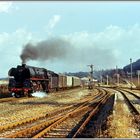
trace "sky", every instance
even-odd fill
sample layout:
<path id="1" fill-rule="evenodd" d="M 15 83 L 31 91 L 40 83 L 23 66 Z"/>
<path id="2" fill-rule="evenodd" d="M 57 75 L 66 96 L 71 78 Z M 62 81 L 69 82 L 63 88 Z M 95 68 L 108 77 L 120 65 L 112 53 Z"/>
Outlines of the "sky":
<path id="1" fill-rule="evenodd" d="M 87 65 L 92 64 L 94 65 L 94 70 L 107 69 L 115 68 L 117 66 L 120 68 L 130 63 L 130 57 L 134 61 L 140 58 L 140 2 L 121 2 L 117 1 L 107 2 L 106 1 L 102 2 L 92 1 L 94 2 L 78 1 L 80 2 L 60 1 L 55 2 L 45 1 L 40 2 L 38 1 L 22 1 L 8 2 L 0 1 L 0 77 L 4 77 L 8 76 L 8 71 L 11 67 L 15 67 L 22 63 L 20 56 L 22 52 L 26 45 L 30 43 L 34 47 L 36 47 L 41 50 L 39 44 L 39 42 L 45 42 L 49 43 L 49 41 L 60 40 L 60 39 L 66 42 L 64 46 L 68 48 L 67 51 L 63 51 L 63 46 L 60 54 L 61 56 L 60 58 L 57 50 L 57 44 L 53 45 L 56 47 L 56 57 L 51 53 L 48 55 L 52 57 L 43 57 L 44 60 L 40 59 L 28 60 L 25 64 L 33 66 L 42 67 L 51 70 L 57 73 L 71 72 L 86 71 L 90 70 Z M 48 54 L 48 53 L 43 52 L 43 56 Z M 59 46 L 61 50 L 61 42 L 58 46 Z M 49 46 L 49 50 L 52 48 Z"/>

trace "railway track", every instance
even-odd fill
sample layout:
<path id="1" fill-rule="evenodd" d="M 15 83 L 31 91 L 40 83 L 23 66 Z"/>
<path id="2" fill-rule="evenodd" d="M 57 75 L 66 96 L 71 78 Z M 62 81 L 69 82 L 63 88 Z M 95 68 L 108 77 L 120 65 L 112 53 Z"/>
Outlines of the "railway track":
<path id="1" fill-rule="evenodd" d="M 74 127 L 77 127 L 78 124 L 79 129 L 74 132 L 72 133 L 75 133 L 74 136 L 78 133 L 80 132 L 78 131 L 82 129 L 80 128 L 84 128 L 85 125 L 91 118 L 99 109 L 100 105 L 103 104 L 106 99 L 107 99 L 108 95 L 103 95 L 105 96 L 101 98 L 96 105 L 96 106 L 93 107 L 92 104 L 93 104 L 91 101 L 91 104 L 81 107 L 78 109 L 74 110 L 74 111 L 67 114 L 45 129 L 33 137 L 33 138 L 37 138 L 46 137 L 46 138 L 51 137 L 49 138 L 58 137 L 67 137 Z"/>
<path id="2" fill-rule="evenodd" d="M 48 129 L 47 131 L 50 129 L 47 127 L 51 127 L 51 128 L 55 126 L 55 124 L 65 122 L 65 120 L 71 120 L 74 116 L 78 114 L 79 116 L 80 117 L 76 117 L 76 120 L 72 122 L 76 122 L 81 119 L 79 118 L 81 117 L 88 112 L 92 108 L 94 108 L 90 106 L 94 106 L 99 103 L 105 94 L 103 94 L 101 90 L 100 92 L 99 90 L 100 94 L 96 96 L 91 98 L 92 97 L 86 97 L 88 98 L 84 101 L 78 104 L 75 104 L 53 112 L 49 114 L 46 114 L 46 115 L 34 118 L 30 118 L 16 123 L 5 126 L 0 127 L 0 130 L 3 131 L 10 129 L 14 132 L 12 132 L 13 134 L 11 135 L 11 131 L 8 133 L 3 133 L 3 137 L 9 138 L 26 137 L 40 137 L 40 134 L 37 134 L 39 130 L 39 132 L 45 129 L 45 133 L 46 133 L 46 129 Z M 47 136 L 43 134 L 43 137 L 45 137 Z M 41 134 L 41 138 L 42 137 L 42 133 L 44 133 L 43 131 Z M 16 128 L 16 130 L 15 130 L 12 128 Z M 79 115 L 80 113 L 81 115 L 81 116 Z M 65 123 L 68 124 L 68 123 L 69 122 Z M 83 114 L 82 113 L 83 110 Z M 55 118 L 54 116 L 55 114 Z M 24 124 L 24 128 L 23 126 Z"/>
<path id="3" fill-rule="evenodd" d="M 111 89 L 110 87 L 110 91 L 115 94 L 113 109 L 112 113 L 108 116 L 105 128 L 102 129 L 100 129 L 104 131 L 97 131 L 95 132 L 100 134 L 96 136 L 98 137 L 105 138 L 139 138 L 140 122 L 138 118 L 139 115 L 137 110 L 132 102 L 134 97 L 129 98 L 130 94 L 130 93 L 127 92 L 120 89 Z M 132 94 L 131 96 L 133 96 Z"/>
<path id="4" fill-rule="evenodd" d="M 10 97 L 8 98 L 2 98 L 0 99 L 0 103 L 9 102 L 17 102 L 22 100 L 26 100 L 27 99 L 28 101 L 29 97 L 16 98 L 14 97 Z M 30 97 L 30 99 L 31 99 L 35 97 Z"/>
<path id="5" fill-rule="evenodd" d="M 29 109 L 30 108 L 31 110 L 33 106 L 35 108 L 39 106 L 41 107 L 43 105 L 44 107 L 44 102 L 47 102 L 43 100 L 45 99 L 42 99 L 38 101 L 37 100 L 37 104 L 36 102 L 37 98 L 36 101 L 34 97 L 33 99 L 35 100 L 31 101 L 30 99 L 31 99 L 30 97 L 28 101 L 28 97 L 27 99 L 27 102 L 22 103 L 24 104 L 28 103 L 27 104 L 27 106 L 25 105 L 23 107 L 21 102 L 20 106 L 17 106 L 17 103 L 13 102 L 15 103 L 9 103 L 13 106 L 9 106 L 8 104 L 4 104 L 1 108 L 0 106 L 1 112 L 0 113 L 0 117 L 3 117 L 9 115 L 14 112 L 17 112 L 22 110 Z M 100 95 L 96 96 L 96 98 L 101 95 L 98 93 L 101 91 L 98 90 L 96 91 L 94 97 L 97 93 L 98 94 Z M 82 102 L 86 100 L 84 99 L 85 100 L 81 99 L 81 103 Z M 68 106 L 68 104 L 64 105 L 61 106 Z M 7 106 L 6 108 L 5 110 L 5 106 Z M 25 99 L 27 98 L 22 98 Z"/>
<path id="6" fill-rule="evenodd" d="M 18 98 L 13 97 L 10 97 L 6 98 L 0 98 L 0 103 L 7 102 L 13 102 L 25 99 L 29 99 L 30 98 L 28 97 L 24 97 Z M 66 90 L 62 91 L 64 90 L 60 91 L 58 92 L 60 93 L 55 92 L 50 94 L 54 94 L 65 93 L 66 91 L 70 93 L 74 91 L 77 91 L 81 89 L 79 87 L 78 89 L 74 89 Z M 33 97 L 29 97 L 32 98 L 35 98 Z"/>
<path id="7" fill-rule="evenodd" d="M 7 102 L 16 101 L 18 100 L 12 97 L 8 97 L 10 98 L 4 98 L 0 99 L 0 103 Z"/>
<path id="8" fill-rule="evenodd" d="M 2 137 L 4 137 L 14 132 L 14 133 L 18 131 L 20 131 L 24 129 L 28 129 L 26 128 L 33 126 L 31 125 L 35 125 L 39 123 L 43 124 L 43 126 L 47 124 L 46 123 L 47 119 L 49 121 L 51 120 L 48 118 L 52 118 L 53 119 L 55 114 L 56 115 L 63 113 L 62 114 L 69 110 L 70 110 L 74 108 L 73 106 L 67 106 L 69 107 L 65 107 L 62 109 L 53 111 L 49 113 L 44 114 L 46 115 L 41 115 L 37 117 L 26 118 L 26 119 L 16 122 L 6 125 L 2 126 L 0 126 L 0 130 L 2 133 L 0 135 Z"/>
<path id="9" fill-rule="evenodd" d="M 91 121 L 92 117 L 96 114 L 99 109 L 99 107 L 105 103 L 108 97 L 108 94 L 106 97 L 101 100 L 101 102 L 99 102 L 99 104 L 89 113 L 88 117 L 84 120 L 82 124 L 73 136 L 73 138 L 75 138 L 79 136 L 79 134 L 80 136 L 82 132 L 85 128 L 87 124 Z"/>
<path id="10" fill-rule="evenodd" d="M 0 117 L 2 117 L 6 115 L 12 113 L 10 112 L 14 113 L 12 112 L 23 110 L 28 108 L 32 108 L 33 105 L 35 107 L 40 105 L 46 102 L 47 98 L 46 97 L 45 102 L 41 99 L 40 98 L 38 103 L 38 99 L 33 97 L 34 98 L 28 98 L 24 97 L 22 98 L 18 98 L 20 99 L 14 98 L 10 98 L 0 99 L 1 103 L 0 101 L 0 111 L 1 109 L 0 113 Z M 75 89 L 71 91 L 68 91 L 69 94 L 71 94 L 71 92 L 76 91 L 80 90 L 79 89 Z M 56 96 L 59 96 L 59 93 L 57 93 Z M 22 105 L 22 101 L 24 105 L 25 104 L 23 107 Z M 7 103 L 8 104 L 3 104 L 3 103 Z M 66 95 L 66 94 L 67 93 L 63 94 Z M 19 104 L 19 106 L 16 105 Z M 27 106 L 25 105 L 27 104 Z M 48 103 L 49 105 L 49 102 Z"/>
<path id="11" fill-rule="evenodd" d="M 138 99 L 140 99 L 140 96 L 136 95 L 133 91 L 122 89 L 124 90 L 120 89 L 123 91 L 125 91 L 131 94 Z"/>
<path id="12" fill-rule="evenodd" d="M 100 133 L 102 133 L 102 129 L 106 129 L 106 124 L 107 118 L 110 113 L 112 114 L 112 111 L 114 102 L 115 94 L 112 94 L 109 90 L 103 89 L 106 94 L 108 94 L 108 97 L 102 100 L 103 101 L 99 103 L 99 106 L 101 107 L 97 108 L 97 112 L 96 109 L 92 110 L 92 111 L 88 117 L 87 117 L 83 123 L 79 128 L 76 133 L 71 137 L 74 138 L 87 138 L 100 137 Z"/>
<path id="13" fill-rule="evenodd" d="M 130 100 L 127 94 L 126 96 L 126 92 L 130 94 L 139 100 L 139 97 L 133 93 L 129 91 L 125 90 L 118 90 L 123 96 L 125 100 L 128 105 L 131 112 L 135 115 L 140 115 L 140 112 L 135 106 L 131 100 L 131 98 Z"/>

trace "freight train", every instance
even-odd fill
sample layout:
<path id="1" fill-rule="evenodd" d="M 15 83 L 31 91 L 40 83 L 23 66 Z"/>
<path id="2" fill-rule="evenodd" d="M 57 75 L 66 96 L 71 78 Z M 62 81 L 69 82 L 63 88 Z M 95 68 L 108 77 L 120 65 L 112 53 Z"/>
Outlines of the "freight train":
<path id="1" fill-rule="evenodd" d="M 73 76 L 67 76 L 60 74 L 58 74 L 52 71 L 48 70 L 44 68 L 41 68 L 30 66 L 23 64 L 21 65 L 19 65 L 15 68 L 11 68 L 8 73 L 9 77 L 10 77 L 9 80 L 8 88 L 11 94 L 12 94 L 17 98 L 24 96 L 32 96 L 32 92 L 33 93 L 37 91 L 42 91 L 48 93 L 54 91 L 55 91 L 71 88 L 78 87 L 81 85 L 81 81 L 80 78 Z"/>

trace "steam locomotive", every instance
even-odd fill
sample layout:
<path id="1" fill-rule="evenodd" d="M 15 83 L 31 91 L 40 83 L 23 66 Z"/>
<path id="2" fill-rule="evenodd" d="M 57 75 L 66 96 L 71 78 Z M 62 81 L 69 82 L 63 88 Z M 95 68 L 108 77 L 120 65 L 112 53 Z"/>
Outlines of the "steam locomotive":
<path id="1" fill-rule="evenodd" d="M 80 78 L 72 76 L 67 76 L 59 74 L 56 74 L 55 72 L 48 70 L 44 68 L 41 68 L 30 66 L 23 64 L 21 65 L 19 65 L 15 68 L 11 68 L 8 73 L 9 77 L 9 83 L 8 88 L 10 92 L 11 93 L 17 98 L 24 96 L 32 96 L 32 93 L 38 91 L 42 91 L 48 93 L 53 91 L 57 91 L 57 90 L 70 88 L 77 87 L 81 85 L 81 81 Z"/>
<path id="2" fill-rule="evenodd" d="M 31 96 L 31 92 L 32 93 L 36 91 L 41 91 L 48 92 L 48 85 L 49 81 L 48 77 L 47 70 L 43 68 L 39 68 L 25 65 L 25 64 L 20 65 L 22 66 L 18 65 L 17 68 L 11 68 L 8 73 L 9 77 L 10 75 L 9 83 L 8 87 L 10 92 L 13 93 L 15 97 L 20 97 L 26 95 Z"/>

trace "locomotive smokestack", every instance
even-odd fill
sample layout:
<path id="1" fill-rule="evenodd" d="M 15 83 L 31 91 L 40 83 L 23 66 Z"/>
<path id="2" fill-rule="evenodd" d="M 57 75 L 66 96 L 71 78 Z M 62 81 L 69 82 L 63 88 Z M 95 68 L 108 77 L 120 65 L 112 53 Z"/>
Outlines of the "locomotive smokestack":
<path id="1" fill-rule="evenodd" d="M 25 67 L 27 65 L 24 63 L 22 63 L 22 67 Z"/>

